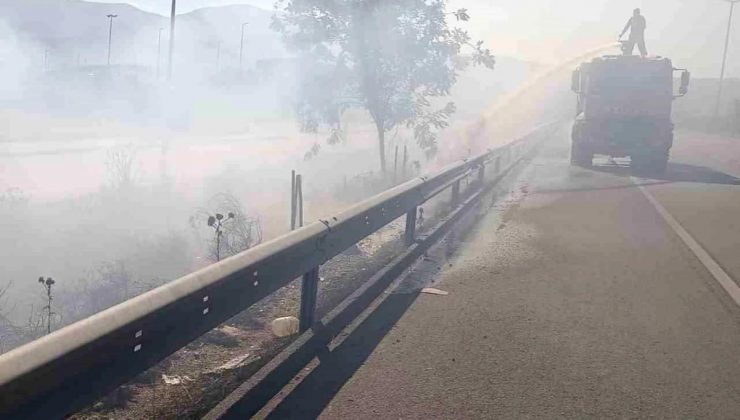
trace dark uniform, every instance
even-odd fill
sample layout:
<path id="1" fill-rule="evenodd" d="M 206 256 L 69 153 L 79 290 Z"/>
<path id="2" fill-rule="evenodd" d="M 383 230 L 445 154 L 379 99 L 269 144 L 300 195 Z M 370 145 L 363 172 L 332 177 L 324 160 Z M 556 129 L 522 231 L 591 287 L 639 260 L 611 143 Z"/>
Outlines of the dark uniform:
<path id="1" fill-rule="evenodd" d="M 637 45 L 643 58 L 648 54 L 645 42 L 646 19 L 640 13 L 638 9 L 631 19 L 627 23 L 620 37 L 624 35 L 627 30 L 631 28 L 630 35 L 627 46 L 627 50 L 630 55 L 633 51 L 636 44 Z"/>

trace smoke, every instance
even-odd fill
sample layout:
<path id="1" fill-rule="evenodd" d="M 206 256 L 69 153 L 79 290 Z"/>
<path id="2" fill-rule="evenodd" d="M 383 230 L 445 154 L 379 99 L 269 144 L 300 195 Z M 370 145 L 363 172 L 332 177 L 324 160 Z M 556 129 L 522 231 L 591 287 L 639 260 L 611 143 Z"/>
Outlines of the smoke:
<path id="1" fill-rule="evenodd" d="M 546 83 L 553 78 L 557 78 L 558 81 L 567 80 L 562 77 L 564 72 L 568 72 L 581 63 L 597 56 L 606 51 L 611 50 L 619 46 L 619 43 L 608 43 L 550 66 L 533 76 L 518 88 L 510 93 L 498 98 L 484 114 L 482 118 L 486 120 L 500 119 L 505 116 L 500 115 L 506 109 L 511 110 L 512 107 L 516 107 L 516 103 L 524 100 L 529 96 L 542 95 L 542 85 Z"/>
<path id="2" fill-rule="evenodd" d="M 551 122 L 571 117 L 575 108 L 568 107 L 573 101 L 567 82 L 571 71 L 581 63 L 618 47 L 619 43 L 607 43 L 533 73 L 515 89 L 498 97 L 484 110 L 476 121 L 456 131 L 454 135 L 461 138 L 467 150 L 479 152 L 489 147 L 507 142 L 529 131 L 533 127 L 545 122 Z M 462 150 L 450 149 L 449 143 L 447 155 L 461 157 Z"/>
<path id="3" fill-rule="evenodd" d="M 0 22 L 0 124 L 9 128 L 0 133 L 0 197 L 8 187 L 13 191 L 0 201 L 0 236 L 7 239 L 0 250 L 4 278 L 16 280 L 10 294 L 20 305 L 15 317 L 26 318 L 26 304 L 35 302 L 38 284 L 22 280 L 51 275 L 61 291 L 86 289 L 91 298 L 98 294 L 91 284 L 101 281 L 98 268 L 114 265 L 129 278 L 137 291 L 174 279 L 207 263 L 209 255 L 193 232 L 191 220 L 202 229 L 208 225 L 196 212 L 216 196 L 231 195 L 242 205 L 245 218 L 259 221 L 265 241 L 287 232 L 291 168 L 303 175 L 307 222 L 333 213 L 388 186 L 378 173 L 375 129 L 365 113 L 352 111 L 344 114 L 342 124 L 347 133 L 340 145 L 325 145 L 328 132 L 301 133 L 292 112 L 299 68 L 269 27 L 271 12 L 237 6 L 207 9 L 179 16 L 173 78 L 167 78 L 168 21 L 164 16 L 148 14 L 129 6 L 68 1 L 50 13 L 40 0 L 15 0 L 10 7 L 0 1 L 0 10 L 10 11 L 7 22 Z M 453 124 L 464 125 L 486 110 L 489 100 L 519 84 L 534 65 L 500 57 L 496 71 L 472 70 L 462 75 L 451 99 L 458 104 L 459 113 L 453 116 Z M 388 133 L 389 160 L 399 150 L 399 182 L 426 171 L 427 158 L 408 131 Z M 440 154 L 445 160 L 467 149 L 462 136 L 441 143 L 451 152 Z M 107 63 L 108 23 L 106 14 L 115 13 L 110 67 Z M 319 142 L 323 146 L 316 158 L 304 160 L 305 152 Z M 499 116 L 489 115 L 489 121 L 501 121 Z M 212 212 L 229 212 L 220 205 Z M 245 21 L 243 47 L 240 32 Z M 65 20 L 52 18 L 63 13 Z"/>
<path id="4" fill-rule="evenodd" d="M 0 106 L 4 102 L 11 102 L 16 101 L 23 97 L 27 87 L 30 73 L 35 71 L 32 56 L 39 48 L 29 42 L 23 42 L 9 24 L 0 18 Z M 37 59 L 35 65 L 39 65 Z"/>

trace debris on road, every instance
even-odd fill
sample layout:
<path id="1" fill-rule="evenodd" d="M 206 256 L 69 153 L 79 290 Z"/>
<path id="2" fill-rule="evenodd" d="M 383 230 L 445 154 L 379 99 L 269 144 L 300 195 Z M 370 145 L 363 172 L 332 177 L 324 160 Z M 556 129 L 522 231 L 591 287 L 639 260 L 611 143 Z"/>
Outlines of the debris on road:
<path id="1" fill-rule="evenodd" d="M 239 369 L 256 361 L 260 359 L 260 356 L 255 356 L 250 353 L 246 353 L 236 357 L 217 367 L 206 372 L 206 374 L 219 374 L 228 371 Z"/>
<path id="2" fill-rule="evenodd" d="M 225 334 L 233 337 L 242 338 L 246 336 L 247 334 L 245 331 L 239 328 L 232 326 L 228 325 L 224 325 L 218 328 L 218 329 Z"/>
<path id="3" fill-rule="evenodd" d="M 195 380 L 186 375 L 185 376 L 175 375 L 170 376 L 165 374 L 162 374 L 162 379 L 166 385 L 179 385 L 186 381 L 191 382 Z"/>
<path id="4" fill-rule="evenodd" d="M 434 295 L 445 296 L 449 295 L 449 292 L 434 288 L 425 288 L 421 290 L 421 293 L 431 294 Z"/>
<path id="5" fill-rule="evenodd" d="M 271 325 L 273 333 L 278 337 L 285 337 L 299 333 L 299 319 L 293 316 L 289 316 L 285 317 L 278 318 L 272 321 Z"/>

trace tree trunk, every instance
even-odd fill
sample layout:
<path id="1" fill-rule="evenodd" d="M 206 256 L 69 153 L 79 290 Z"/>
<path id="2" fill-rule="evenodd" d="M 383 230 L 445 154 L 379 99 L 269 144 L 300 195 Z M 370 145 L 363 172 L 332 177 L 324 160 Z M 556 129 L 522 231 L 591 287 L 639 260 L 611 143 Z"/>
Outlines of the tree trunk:
<path id="1" fill-rule="evenodd" d="M 378 136 L 379 153 L 380 161 L 381 173 L 384 174 L 386 173 L 386 167 L 385 144 L 385 131 L 383 127 L 384 124 L 376 122 L 376 125 Z"/>

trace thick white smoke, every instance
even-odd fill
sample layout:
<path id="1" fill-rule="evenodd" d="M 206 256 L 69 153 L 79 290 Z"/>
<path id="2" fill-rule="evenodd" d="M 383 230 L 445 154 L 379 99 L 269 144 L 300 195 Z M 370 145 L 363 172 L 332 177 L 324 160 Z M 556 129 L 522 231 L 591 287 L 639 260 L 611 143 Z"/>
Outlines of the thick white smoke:
<path id="1" fill-rule="evenodd" d="M 20 99 L 24 93 L 29 77 L 29 73 L 35 70 L 34 65 L 42 65 L 43 55 L 35 64 L 32 54 L 37 53 L 35 46 L 28 42 L 22 41 L 6 22 L 0 18 L 0 103 L 5 102 L 14 101 Z"/>

